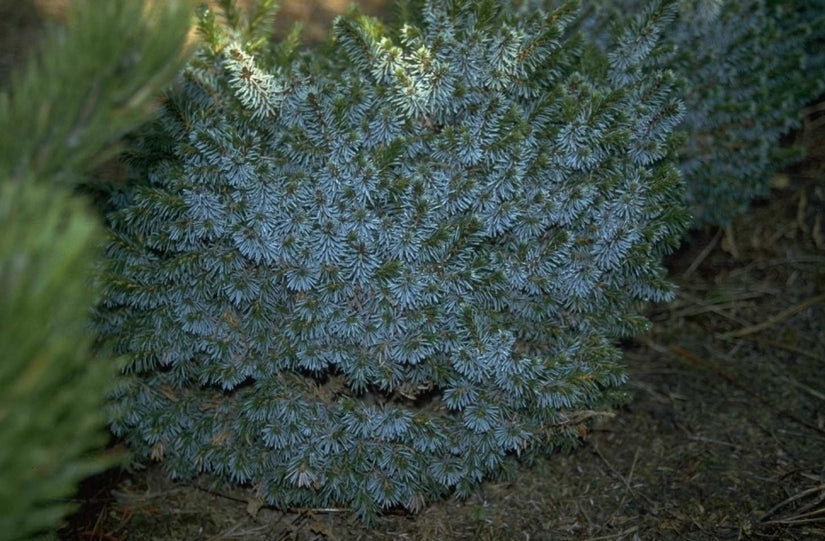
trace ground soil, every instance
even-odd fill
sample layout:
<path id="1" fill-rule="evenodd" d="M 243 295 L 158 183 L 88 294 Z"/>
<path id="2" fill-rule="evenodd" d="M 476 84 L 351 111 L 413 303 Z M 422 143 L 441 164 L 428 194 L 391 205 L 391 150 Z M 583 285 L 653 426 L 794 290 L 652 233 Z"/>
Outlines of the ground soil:
<path id="1" fill-rule="evenodd" d="M 346 509 L 294 509 L 284 512 L 260 505 L 251 489 L 213 486 L 207 478 L 193 483 L 175 483 L 165 479 L 154 465 L 140 472 L 111 471 L 85 482 L 78 495 L 81 510 L 68 520 L 60 536 L 68 540 L 370 540 L 688 540 L 747 539 L 786 540 L 825 539 L 825 224 L 825 132 L 812 112 L 798 137 L 809 150 L 807 160 L 776 178 L 774 192 L 726 229 L 693 231 L 667 263 L 680 289 L 674 302 L 651 307 L 652 331 L 624 344 L 630 399 L 626 406 L 592 426 L 577 449 L 543 457 L 509 483 L 488 483 L 466 501 L 451 499 L 431 504 L 415 516 L 388 513 L 373 528 L 362 527 Z M 296 2 L 287 2 L 284 16 L 306 20 L 308 42 L 325 34 L 331 16 L 347 7 L 345 1 Z M 372 13 L 380 12 L 385 1 L 361 2 Z M 0 63 L 16 61 L 2 55 Z"/>

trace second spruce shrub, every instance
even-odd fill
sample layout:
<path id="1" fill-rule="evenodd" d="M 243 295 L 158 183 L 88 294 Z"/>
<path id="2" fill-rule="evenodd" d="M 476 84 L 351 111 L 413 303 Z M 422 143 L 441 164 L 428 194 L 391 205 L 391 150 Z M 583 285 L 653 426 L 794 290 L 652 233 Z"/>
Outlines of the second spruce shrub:
<path id="1" fill-rule="evenodd" d="M 411 8 L 409 24 L 393 29 L 356 14 L 340 19 L 324 52 L 298 54 L 283 45 L 271 48 L 250 37 L 243 22 L 224 30 L 208 13 L 201 24 L 208 41 L 171 93 L 164 119 L 142 138 L 134 155 L 139 185 L 122 196 L 111 219 L 107 292 L 100 310 L 101 330 L 132 360 L 113 401 L 114 428 L 140 456 L 161 460 L 169 475 L 186 478 L 205 471 L 234 482 L 255 484 L 265 501 L 280 506 L 348 505 L 367 521 L 385 507 L 419 508 L 424 501 L 452 492 L 465 496 L 484 478 L 511 471 L 517 457 L 575 442 L 586 419 L 615 400 L 624 376 L 615 339 L 645 329 L 640 303 L 672 295 L 659 258 L 677 243 L 686 221 L 668 136 L 682 114 L 669 71 L 639 74 L 656 50 L 657 29 L 671 14 L 662 8 L 628 26 L 605 57 L 564 31 L 577 6 L 515 18 L 493 1 L 423 2 Z"/>
<path id="2" fill-rule="evenodd" d="M 677 14 L 662 31 L 662 45 L 670 51 L 658 57 L 653 64 L 672 68 L 686 82 L 684 95 L 686 115 L 681 127 L 686 137 L 679 151 L 679 165 L 686 187 L 686 198 L 696 226 L 726 226 L 737 216 L 745 212 L 753 201 L 768 194 L 775 173 L 802 156 L 801 147 L 781 145 L 780 139 L 799 126 L 803 107 L 823 90 L 825 77 L 821 40 L 825 18 L 820 0 L 676 0 Z M 606 46 L 614 24 L 623 32 L 622 19 L 656 5 L 649 0 L 584 0 L 586 15 L 580 23 L 588 37 Z M 516 5 L 558 5 L 562 0 L 514 0 Z"/>
<path id="3" fill-rule="evenodd" d="M 819 28 L 825 14 L 803 21 L 762 0 L 737 0 L 724 2 L 717 0 L 682 0 L 675 24 L 668 31 L 666 41 L 675 49 L 666 62 L 688 79 L 685 97 L 687 113 L 683 127 L 689 136 L 680 152 L 680 167 L 686 183 L 686 194 L 696 225 L 727 225 L 737 216 L 745 212 L 752 201 L 767 195 L 776 172 L 801 157 L 802 149 L 794 146 L 782 147 L 779 140 L 800 124 L 803 107 L 823 89 L 821 63 L 806 51 L 810 33 L 809 23 Z"/>

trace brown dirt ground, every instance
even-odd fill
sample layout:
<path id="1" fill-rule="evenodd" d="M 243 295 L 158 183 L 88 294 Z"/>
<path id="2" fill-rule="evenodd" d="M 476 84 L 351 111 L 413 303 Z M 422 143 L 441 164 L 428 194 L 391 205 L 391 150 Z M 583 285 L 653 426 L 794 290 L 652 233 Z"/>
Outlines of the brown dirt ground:
<path id="1" fill-rule="evenodd" d="M 632 400 L 613 417 L 594 424 L 578 449 L 542 458 L 510 483 L 488 483 L 467 501 L 447 500 L 429 505 L 417 516 L 387 515 L 373 528 L 362 527 L 346 509 L 295 509 L 285 513 L 258 504 L 251 489 L 212 486 L 207 478 L 191 484 L 167 481 L 154 466 L 133 475 L 114 470 L 85 482 L 78 496 L 82 509 L 68 520 L 60 538 L 68 540 L 326 540 L 646 540 L 651 539 L 698 540 L 737 539 L 804 540 L 825 537 L 825 224 L 825 130 L 812 113 L 799 136 L 809 149 L 808 160 L 779 176 L 771 196 L 727 229 L 695 231 L 667 262 L 681 290 L 674 302 L 653 307 L 648 314 L 655 323 L 650 333 L 624 344 Z M 332 16 L 346 8 L 346 0 L 306 1 L 287 1 L 283 17 L 307 21 L 307 42 L 323 37 Z M 12 46 L 11 32 L 0 32 L 0 75 L 37 37 L 29 14 L 14 12 L 15 18 L 3 16 L 18 37 Z M 369 13 L 379 13 L 386 0 L 360 2 Z M 1 0 L 0 13 L 13 4 Z"/>

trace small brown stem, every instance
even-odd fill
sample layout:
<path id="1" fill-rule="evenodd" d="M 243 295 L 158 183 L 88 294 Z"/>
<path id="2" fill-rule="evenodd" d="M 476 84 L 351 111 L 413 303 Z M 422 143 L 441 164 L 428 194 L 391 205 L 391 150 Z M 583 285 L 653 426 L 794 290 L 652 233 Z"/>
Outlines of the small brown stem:
<path id="1" fill-rule="evenodd" d="M 810 298 L 803 302 L 779 313 L 758 324 L 745 327 L 735 331 L 719 334 L 718 337 L 723 339 L 732 338 L 738 338 L 761 331 L 789 318 L 798 313 L 825 300 L 825 293 L 817 296 Z"/>

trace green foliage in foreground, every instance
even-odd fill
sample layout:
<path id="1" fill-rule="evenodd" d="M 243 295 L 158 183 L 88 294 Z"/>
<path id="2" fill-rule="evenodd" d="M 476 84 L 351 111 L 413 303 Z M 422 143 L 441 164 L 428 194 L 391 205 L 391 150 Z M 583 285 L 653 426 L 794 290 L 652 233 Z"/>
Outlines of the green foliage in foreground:
<path id="1" fill-rule="evenodd" d="M 0 125 L 12 128 L 0 131 L 0 172 L 8 179 L 67 183 L 83 181 L 82 174 L 114 155 L 118 148 L 112 143 L 151 117 L 157 105 L 158 90 L 167 84 L 181 67 L 182 53 L 190 26 L 192 5 L 184 0 L 159 1 L 127 0 L 108 1 L 76 0 L 69 4 L 66 25 L 54 29 L 43 41 L 37 54 L 23 67 L 12 74 L 9 88 L 0 95 Z"/>
<path id="2" fill-rule="evenodd" d="M 78 481 L 111 463 L 90 452 L 101 447 L 108 440 L 103 425 L 102 403 L 105 389 L 110 386 L 114 368 L 109 361 L 92 360 L 88 315 L 94 292 L 89 283 L 90 269 L 102 231 L 89 210 L 62 189 L 39 185 L 5 182 L 0 185 L 0 350 L 0 530 L 2 539 L 22 539 L 32 534 L 43 534 L 58 525 L 60 518 L 72 507 L 63 500 L 72 494 Z"/>
<path id="3" fill-rule="evenodd" d="M 97 2 L 91 0 L 73 3 L 66 26 L 46 39 L 40 54 L 12 77 L 10 88 L 0 96 L 0 213 L 0 539 L 52 537 L 62 517 L 74 507 L 68 501 L 81 479 L 114 463 L 99 452 L 108 437 L 102 407 L 107 389 L 111 388 L 115 369 L 110 358 L 94 358 L 88 313 L 96 295 L 91 273 L 103 234 L 97 217 L 69 191 L 94 165 L 111 153 L 112 143 L 150 115 L 152 99 L 180 65 L 180 55 L 189 25 L 189 7 L 184 4 L 153 2 L 164 6 L 148 10 L 140 1 Z"/>

